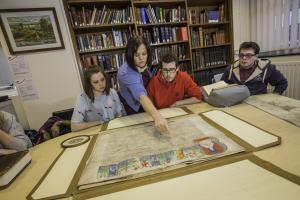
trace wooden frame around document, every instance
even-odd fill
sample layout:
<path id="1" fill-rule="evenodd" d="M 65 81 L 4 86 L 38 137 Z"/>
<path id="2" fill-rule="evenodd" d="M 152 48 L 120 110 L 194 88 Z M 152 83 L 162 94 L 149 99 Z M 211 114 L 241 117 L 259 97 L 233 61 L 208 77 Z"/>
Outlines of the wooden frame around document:
<path id="1" fill-rule="evenodd" d="M 278 136 L 274 134 L 255 125 L 246 121 L 227 112 L 222 110 L 222 112 L 223 112 L 250 125 L 267 133 L 276 137 L 277 137 L 278 140 L 275 142 L 256 148 L 243 140 L 215 122 L 202 114 L 206 113 L 211 111 L 207 111 L 202 113 L 197 114 L 200 116 L 208 123 L 222 132 L 227 136 L 236 142 L 240 145 L 247 148 L 248 149 L 252 152 L 258 151 L 263 149 L 267 148 L 281 144 L 281 137 Z"/>
<path id="2" fill-rule="evenodd" d="M 65 198 L 70 196 L 73 192 L 77 185 L 76 184 L 74 189 L 73 185 L 74 186 L 73 182 L 77 183 L 80 177 L 78 173 L 82 171 L 79 171 L 81 164 L 82 166 L 83 161 L 86 161 L 91 153 L 91 152 L 96 141 L 98 135 L 90 135 L 91 139 L 90 138 L 90 143 L 82 159 L 78 168 L 75 173 L 73 178 L 72 179 L 71 183 L 68 188 L 66 193 L 64 194 L 52 196 L 48 198 L 41 198 L 44 199 L 50 199 Z M 30 200 L 34 200 L 32 197 L 32 195 L 38 188 L 51 170 L 56 163 L 57 161 L 62 155 L 65 152 L 66 148 L 63 148 L 62 152 L 60 153 L 52 163 L 48 169 L 35 186 L 27 196 L 26 199 Z"/>
<path id="3" fill-rule="evenodd" d="M 11 54 L 16 54 L 31 53 L 36 52 L 53 50 L 60 49 L 65 49 L 64 44 L 56 12 L 54 7 L 47 8 L 35 8 L 13 9 L 0 9 L 0 21 L 1 29 L 3 30 L 4 36 Z"/>
<path id="4" fill-rule="evenodd" d="M 83 157 L 65 194 L 43 198 L 44 200 L 68 197 L 72 195 L 74 199 L 84 199 L 103 195 L 128 189 L 135 187 L 154 183 L 172 178 L 206 170 L 247 159 L 262 167 L 267 170 L 272 172 L 297 184 L 300 185 L 300 179 L 299 177 L 281 169 L 272 164 L 261 159 L 252 154 L 253 151 L 257 151 L 262 149 L 280 144 L 281 138 L 267 131 L 266 132 L 277 137 L 278 141 L 259 148 L 255 148 L 236 136 L 234 134 L 208 119 L 200 113 L 199 116 L 208 123 L 222 132 L 227 136 L 246 149 L 246 151 L 228 156 L 225 156 L 208 162 L 194 163 L 183 166 L 182 167 L 163 172 L 158 170 L 157 173 L 127 180 L 123 180 L 118 182 L 105 185 L 97 186 L 91 188 L 80 190 L 77 188 L 77 184 L 80 178 L 80 175 L 84 169 L 86 163 L 92 151 L 98 135 L 94 135 Z M 36 190 L 53 167 L 58 159 L 63 154 L 64 150 L 63 150 L 51 165 L 45 174 L 31 192 L 28 194 L 27 199 L 34 200 L 31 196 Z M 245 122 L 257 128 L 262 129 L 239 118 L 232 115 L 230 115 Z M 100 132 L 105 131 L 107 126 L 107 123 L 106 126 L 102 126 Z M 189 115 L 179 116 L 180 117 L 188 117 Z M 122 129 L 121 127 L 116 129 Z"/>

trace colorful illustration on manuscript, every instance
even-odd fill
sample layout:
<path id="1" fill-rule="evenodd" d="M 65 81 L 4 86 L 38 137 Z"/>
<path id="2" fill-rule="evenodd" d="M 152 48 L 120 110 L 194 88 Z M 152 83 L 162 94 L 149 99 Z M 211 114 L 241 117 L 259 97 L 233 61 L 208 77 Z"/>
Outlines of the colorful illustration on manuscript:
<path id="1" fill-rule="evenodd" d="M 211 155 L 225 152 L 227 150 L 227 146 L 223 143 L 220 142 L 218 138 L 214 137 L 202 137 L 204 138 L 194 139 L 195 144 L 200 146 L 205 154 L 207 155 Z"/>
<path id="2" fill-rule="evenodd" d="M 194 139 L 194 146 L 186 147 L 158 154 L 149 155 L 143 156 L 138 159 L 134 158 L 122 161 L 120 163 L 114 164 L 107 166 L 100 166 L 98 172 L 102 178 L 108 177 L 119 176 L 123 176 L 131 172 L 145 171 L 147 169 L 155 168 L 169 165 L 173 163 L 179 163 L 186 160 L 186 161 L 191 160 L 202 157 L 205 155 L 212 155 L 222 153 L 226 151 L 228 147 L 224 143 L 220 142 L 218 138 L 212 137 L 203 137 L 201 138 Z"/>
<path id="3" fill-rule="evenodd" d="M 191 115 L 169 120 L 169 124 L 171 132 L 169 137 L 159 137 L 154 126 L 150 124 L 142 124 L 131 127 L 111 130 L 104 134 L 99 135 L 88 163 L 80 179 L 78 186 L 84 188 L 88 184 L 95 183 L 101 185 L 107 184 L 128 178 L 129 179 L 145 175 L 148 173 L 156 173 L 149 171 L 159 169 L 163 171 L 171 170 L 172 166 L 187 163 L 202 162 L 228 155 L 244 151 L 244 148 L 240 146 L 217 129 L 213 127 L 197 115 Z"/>

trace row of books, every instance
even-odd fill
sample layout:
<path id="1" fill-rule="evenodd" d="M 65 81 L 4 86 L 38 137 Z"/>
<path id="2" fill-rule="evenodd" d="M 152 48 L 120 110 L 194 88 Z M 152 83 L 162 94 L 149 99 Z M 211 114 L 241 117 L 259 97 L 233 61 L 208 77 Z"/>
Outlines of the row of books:
<path id="1" fill-rule="evenodd" d="M 172 42 L 179 41 L 188 40 L 187 27 L 174 27 L 162 26 L 160 27 L 152 27 L 149 29 L 144 29 L 140 28 L 139 31 L 140 35 L 141 35 L 146 38 L 147 38 L 151 45 L 152 44 L 156 44 L 168 42 Z"/>
<path id="2" fill-rule="evenodd" d="M 80 52 L 103 49 L 109 48 L 120 47 L 125 47 L 129 38 L 132 37 L 132 32 L 129 30 L 126 29 L 122 30 L 115 30 L 104 32 L 93 33 L 89 34 L 85 34 L 77 35 L 77 38 L 78 48 Z"/>
<path id="3" fill-rule="evenodd" d="M 159 64 L 161 60 L 162 57 L 168 53 L 171 53 L 177 56 L 178 59 L 181 60 L 185 59 L 187 57 L 186 54 L 188 52 L 188 48 L 187 45 L 183 44 L 176 44 L 178 45 L 173 45 L 161 47 L 158 47 L 154 49 L 152 49 L 152 64 L 155 65 Z"/>
<path id="4" fill-rule="evenodd" d="M 223 47 L 217 47 L 219 48 L 214 48 L 202 50 L 196 50 L 192 52 L 193 60 L 193 70 L 201 69 L 207 67 L 212 67 L 216 65 L 223 65 L 227 64 L 226 55 L 226 49 Z M 85 69 L 93 65 L 100 65 L 106 71 L 113 71 L 118 69 L 125 61 L 125 53 L 116 53 L 114 54 L 109 54 L 87 55 L 82 55 L 81 57 L 83 65 Z M 176 55 L 180 61 L 181 60 L 186 59 L 186 45 L 173 45 L 170 47 L 159 47 L 152 50 L 152 64 L 155 65 L 159 64 L 162 56 L 170 52 Z"/>
<path id="5" fill-rule="evenodd" d="M 223 22 L 225 21 L 224 4 L 221 4 L 217 7 L 190 7 L 189 10 L 189 14 L 190 18 L 189 20 L 191 24 L 201 24 L 212 23 Z"/>
<path id="6" fill-rule="evenodd" d="M 192 52 L 193 62 L 193 69 L 200 69 L 208 67 L 212 67 L 216 65 L 222 65 L 227 64 L 226 53 L 227 52 L 226 47 L 215 47 L 217 48 L 202 49 L 198 49 Z"/>
<path id="7" fill-rule="evenodd" d="M 117 53 L 113 54 L 107 54 L 89 55 L 85 55 L 81 56 L 81 58 L 83 65 L 84 69 L 86 69 L 90 66 L 94 65 L 98 65 L 103 68 L 104 71 L 108 72 L 116 70 L 125 62 L 125 53 Z"/>
<path id="8" fill-rule="evenodd" d="M 179 62 L 179 69 L 182 71 L 184 71 L 188 73 L 189 74 L 191 74 L 191 69 L 189 65 L 185 62 Z M 153 75 L 156 75 L 159 69 L 159 66 L 153 65 L 149 68 L 151 72 Z"/>
<path id="9" fill-rule="evenodd" d="M 178 22 L 185 21 L 186 19 L 186 13 L 185 8 L 179 5 L 177 8 L 170 8 L 172 9 L 166 8 L 156 7 L 152 8 L 149 4 L 148 7 L 135 8 L 135 13 L 137 24 L 142 24 L 157 23 L 174 22 Z"/>
<path id="10" fill-rule="evenodd" d="M 224 44 L 225 42 L 225 32 L 224 30 L 220 30 L 216 28 L 212 29 L 203 29 L 202 27 L 198 27 L 196 28 L 192 28 L 190 34 L 191 32 L 191 41 L 192 47 L 201 47 L 213 45 L 217 45 Z"/>
<path id="11" fill-rule="evenodd" d="M 185 71 L 186 72 L 189 74 L 193 73 L 191 71 L 191 67 L 185 62 L 181 62 L 183 63 L 179 63 L 179 67 L 181 71 Z"/>
<path id="12" fill-rule="evenodd" d="M 210 70 L 197 72 L 194 74 L 194 81 L 195 81 L 197 85 L 203 86 L 207 85 L 212 84 L 214 80 L 214 76 L 217 74 L 224 73 L 226 69 L 225 67 L 223 68 L 214 69 Z"/>
<path id="13" fill-rule="evenodd" d="M 130 7 L 129 6 L 123 9 L 113 9 L 107 8 L 105 4 L 102 8 L 94 6 L 94 8 L 93 9 L 85 8 L 84 6 L 80 7 L 73 7 L 75 6 L 70 7 L 70 11 L 69 12 L 72 23 L 74 27 L 87 26 L 93 25 L 108 24 L 128 23 L 133 22 L 132 13 L 132 8 Z"/>

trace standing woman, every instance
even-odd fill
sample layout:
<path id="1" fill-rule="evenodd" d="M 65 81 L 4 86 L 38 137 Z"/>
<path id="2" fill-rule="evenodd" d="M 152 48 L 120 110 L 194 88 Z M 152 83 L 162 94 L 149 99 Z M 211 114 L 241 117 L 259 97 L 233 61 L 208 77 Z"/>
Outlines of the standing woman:
<path id="1" fill-rule="evenodd" d="M 77 131 L 102 124 L 117 117 L 120 117 L 125 114 L 122 103 L 121 103 L 116 91 L 109 87 L 108 80 L 106 73 L 98 66 L 93 66 L 88 68 L 85 72 L 85 85 L 84 92 L 77 99 L 76 106 L 75 106 L 71 121 L 71 127 L 72 131 Z"/>
<path id="2" fill-rule="evenodd" d="M 119 68 L 117 76 L 120 88 L 120 98 L 126 110 L 127 114 L 132 114 L 145 111 L 151 115 L 154 120 L 156 129 L 161 133 L 168 133 L 169 131 L 168 125 L 166 119 L 162 117 L 162 116 L 154 106 L 149 98 L 148 99 L 146 88 L 152 76 L 148 68 L 151 64 L 151 52 L 149 44 L 145 38 L 139 37 L 134 37 L 129 39 L 126 49 L 126 62 Z"/>

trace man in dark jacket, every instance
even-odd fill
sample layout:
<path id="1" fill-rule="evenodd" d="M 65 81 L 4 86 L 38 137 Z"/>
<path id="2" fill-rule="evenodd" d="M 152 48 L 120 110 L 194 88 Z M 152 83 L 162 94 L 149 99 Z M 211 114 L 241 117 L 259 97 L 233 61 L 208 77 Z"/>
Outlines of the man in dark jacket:
<path id="1" fill-rule="evenodd" d="M 260 49 L 257 43 L 253 42 L 244 42 L 240 45 L 239 52 L 239 60 L 234 63 L 231 67 L 226 70 L 221 79 L 228 83 L 233 84 L 242 84 L 247 86 L 249 90 L 251 95 L 255 95 L 267 93 L 267 85 L 269 84 L 275 87 L 274 93 L 282 94 L 286 90 L 288 83 L 285 77 L 277 70 L 275 65 L 271 64 L 271 61 L 266 59 L 260 59 L 257 57 L 259 53 Z"/>

